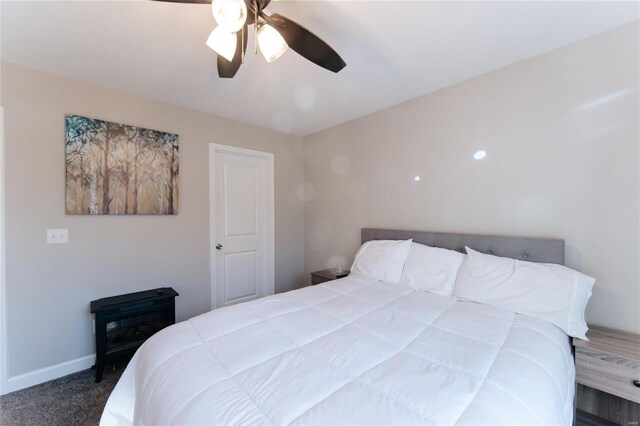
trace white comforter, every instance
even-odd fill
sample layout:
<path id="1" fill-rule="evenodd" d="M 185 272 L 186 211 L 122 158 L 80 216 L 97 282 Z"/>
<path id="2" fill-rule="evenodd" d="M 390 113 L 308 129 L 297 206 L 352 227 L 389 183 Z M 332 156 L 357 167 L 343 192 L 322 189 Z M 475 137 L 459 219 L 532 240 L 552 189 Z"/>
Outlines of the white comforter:
<path id="1" fill-rule="evenodd" d="M 108 401 L 100 424 L 188 425 L 221 424 L 494 424 L 572 424 L 574 385 L 574 369 L 568 337 L 559 329 L 545 322 L 501 309 L 421 292 L 359 276 L 351 277 L 210 312 L 167 328 L 149 339 L 134 356 Z"/>

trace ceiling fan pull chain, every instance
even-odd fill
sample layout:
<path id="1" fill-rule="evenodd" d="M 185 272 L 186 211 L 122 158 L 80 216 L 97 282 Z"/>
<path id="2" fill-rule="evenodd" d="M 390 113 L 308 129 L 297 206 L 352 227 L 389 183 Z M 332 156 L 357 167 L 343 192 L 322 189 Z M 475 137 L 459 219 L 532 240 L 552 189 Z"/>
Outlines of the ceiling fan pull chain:
<path id="1" fill-rule="evenodd" d="M 255 3 L 255 7 L 254 12 L 255 10 L 254 29 L 254 36 L 255 34 L 254 41 L 254 55 L 255 53 L 257 56 L 258 51 L 258 4 L 257 0 L 253 3 Z"/>
<path id="2" fill-rule="evenodd" d="M 244 25 L 241 29 L 241 44 L 241 64 L 244 64 L 245 62 L 245 31 L 246 25 Z"/>

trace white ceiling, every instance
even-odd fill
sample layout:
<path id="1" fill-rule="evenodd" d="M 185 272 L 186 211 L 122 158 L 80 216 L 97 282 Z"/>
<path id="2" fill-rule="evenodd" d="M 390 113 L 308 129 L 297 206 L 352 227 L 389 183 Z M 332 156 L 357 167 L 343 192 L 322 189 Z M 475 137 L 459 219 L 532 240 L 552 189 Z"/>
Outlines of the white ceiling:
<path id="1" fill-rule="evenodd" d="M 267 64 L 261 56 L 250 55 L 233 80 L 217 78 L 215 54 L 203 44 L 215 24 L 208 6 L 136 1 L 54 1 L 36 2 L 3 0 L 0 4 L 1 26 L 1 59 L 221 116 L 294 134 L 306 135 L 470 78 L 626 23 L 639 18 L 638 2 L 455 2 L 397 1 L 273 1 L 267 11 L 280 13 L 306 26 L 336 49 L 348 64 L 338 75 L 317 67 L 291 51 L 272 64 Z"/>

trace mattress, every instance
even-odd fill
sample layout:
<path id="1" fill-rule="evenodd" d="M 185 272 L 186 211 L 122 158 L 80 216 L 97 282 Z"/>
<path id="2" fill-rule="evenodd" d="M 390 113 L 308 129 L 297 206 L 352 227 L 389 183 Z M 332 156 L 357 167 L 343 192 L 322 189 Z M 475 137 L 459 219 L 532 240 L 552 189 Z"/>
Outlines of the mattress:
<path id="1" fill-rule="evenodd" d="M 519 424 L 570 425 L 572 421 L 575 371 L 568 338 L 560 329 L 544 321 L 497 308 L 418 291 L 356 275 L 350 277 L 219 309 L 162 330 L 142 345 L 126 369 L 108 401 L 101 419 L 102 425 L 121 424 L 152 425 L 177 424 L 312 424 L 316 425 L 361 424 L 399 424 L 478 425 Z"/>

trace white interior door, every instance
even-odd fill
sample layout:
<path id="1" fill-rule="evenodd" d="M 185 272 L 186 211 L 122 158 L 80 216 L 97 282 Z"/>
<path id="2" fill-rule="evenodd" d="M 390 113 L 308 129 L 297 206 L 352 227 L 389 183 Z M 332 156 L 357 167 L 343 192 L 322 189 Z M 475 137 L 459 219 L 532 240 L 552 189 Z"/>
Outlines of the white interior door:
<path id="1" fill-rule="evenodd" d="M 212 146 L 212 218 L 211 222 L 213 231 L 212 236 L 212 306 L 216 308 L 247 301 L 273 294 L 273 172 L 273 154 L 216 145 Z"/>

